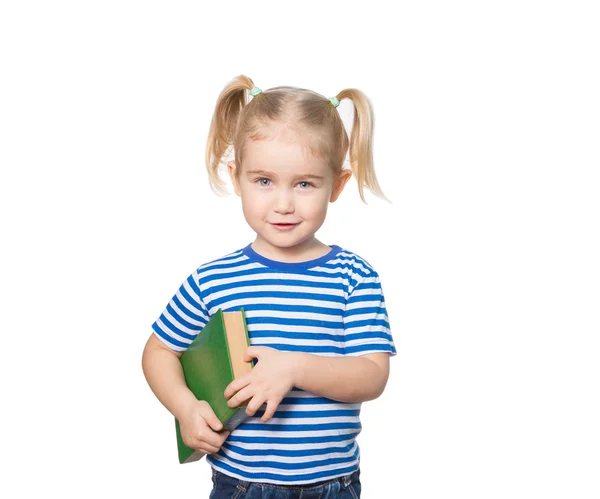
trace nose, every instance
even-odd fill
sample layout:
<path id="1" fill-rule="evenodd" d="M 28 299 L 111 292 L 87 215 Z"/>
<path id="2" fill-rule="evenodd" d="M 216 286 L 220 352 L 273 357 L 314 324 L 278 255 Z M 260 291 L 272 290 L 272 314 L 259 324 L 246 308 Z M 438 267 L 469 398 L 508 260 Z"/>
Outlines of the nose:
<path id="1" fill-rule="evenodd" d="M 279 189 L 276 195 L 274 206 L 274 211 L 281 214 L 294 213 L 294 205 L 293 192 L 287 189 Z"/>

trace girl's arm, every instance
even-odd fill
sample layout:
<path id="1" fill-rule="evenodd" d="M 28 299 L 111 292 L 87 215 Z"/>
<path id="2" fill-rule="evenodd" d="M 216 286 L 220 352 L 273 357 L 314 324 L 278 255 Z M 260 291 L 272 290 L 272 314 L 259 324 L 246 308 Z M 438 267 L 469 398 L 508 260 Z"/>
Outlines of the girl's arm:
<path id="1" fill-rule="evenodd" d="M 229 407 L 237 407 L 244 401 L 248 400 L 246 414 L 251 417 L 261 408 L 261 404 L 266 403 L 266 410 L 260 419 L 264 422 L 268 421 L 275 413 L 280 403 L 289 393 L 294 386 L 306 391 L 337 401 L 355 403 L 375 399 L 381 395 L 387 382 L 389 371 L 389 354 L 384 352 L 361 355 L 348 355 L 341 357 L 328 357 L 299 352 L 281 351 L 271 347 L 261 346 L 249 346 L 246 351 L 244 361 L 248 362 L 253 358 L 259 359 L 254 368 L 249 372 L 233 380 L 227 387 L 224 393 Z"/>
<path id="2" fill-rule="evenodd" d="M 343 402 L 361 402 L 376 399 L 383 393 L 389 376 L 389 353 L 381 352 L 358 356 L 328 357 L 298 352 L 294 352 L 292 362 L 294 385 L 299 388 L 331 399 Z"/>
<path id="3" fill-rule="evenodd" d="M 205 454 L 218 452 L 222 445 L 229 435 L 229 431 L 222 431 L 223 425 L 214 413 L 213 409 L 206 401 L 198 400 L 186 385 L 180 360 L 182 353 L 172 350 L 165 345 L 152 333 L 146 344 L 142 357 L 142 365 L 145 376 L 153 392 L 159 400 L 179 422 L 182 440 L 188 446 Z"/>
<path id="4" fill-rule="evenodd" d="M 181 419 L 186 407 L 197 402 L 196 398 L 186 385 L 180 360 L 182 353 L 172 350 L 165 345 L 152 333 L 145 346 L 142 357 L 142 368 L 147 381 L 154 394 L 170 413 L 178 419 Z"/>

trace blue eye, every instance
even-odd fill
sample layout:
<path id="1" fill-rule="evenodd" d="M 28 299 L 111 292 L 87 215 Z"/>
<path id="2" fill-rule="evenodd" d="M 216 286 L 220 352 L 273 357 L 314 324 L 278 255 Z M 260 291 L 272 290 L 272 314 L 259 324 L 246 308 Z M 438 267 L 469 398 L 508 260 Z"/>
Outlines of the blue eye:
<path id="1" fill-rule="evenodd" d="M 300 182 L 299 185 L 302 184 L 306 184 L 307 188 L 310 186 L 312 187 L 313 185 L 311 183 L 304 181 L 302 182 Z"/>
<path id="2" fill-rule="evenodd" d="M 260 178 L 255 181 L 259 183 L 258 184 L 262 186 L 266 186 L 269 184 L 265 184 L 261 182 L 264 180 L 268 182 L 270 182 L 270 180 L 266 178 Z"/>

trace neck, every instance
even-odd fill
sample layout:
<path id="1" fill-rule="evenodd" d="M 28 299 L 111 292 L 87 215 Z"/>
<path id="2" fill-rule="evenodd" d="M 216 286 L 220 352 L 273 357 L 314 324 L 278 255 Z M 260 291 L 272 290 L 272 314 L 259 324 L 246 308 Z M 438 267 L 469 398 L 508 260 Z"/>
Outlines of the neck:
<path id="1" fill-rule="evenodd" d="M 319 241 L 313 236 L 310 240 L 304 241 L 300 244 L 292 247 L 277 247 L 265 241 L 258 236 L 252 244 L 252 249 L 264 257 L 269 259 L 287 263 L 296 263 L 316 259 L 327 254 L 332 248 Z"/>

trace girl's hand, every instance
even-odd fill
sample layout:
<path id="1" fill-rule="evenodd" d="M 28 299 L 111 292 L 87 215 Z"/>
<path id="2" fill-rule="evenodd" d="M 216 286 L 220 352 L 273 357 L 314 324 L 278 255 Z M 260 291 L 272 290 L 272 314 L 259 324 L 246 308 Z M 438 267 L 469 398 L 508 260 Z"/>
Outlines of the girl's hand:
<path id="1" fill-rule="evenodd" d="M 197 400 L 186 407 L 181 415 L 179 420 L 182 439 L 187 446 L 205 453 L 205 454 L 217 453 L 229 435 L 230 431 L 224 430 L 221 421 L 218 419 L 209 403 L 203 400 Z"/>
<path id="2" fill-rule="evenodd" d="M 295 365 L 293 352 L 285 352 L 268 347 L 249 346 L 244 357 L 244 361 L 249 362 L 255 357 L 259 360 L 250 373 L 244 375 L 236 379 L 229 384 L 224 393 L 230 407 L 236 407 L 245 401 L 249 400 L 246 410 L 247 416 L 253 416 L 266 401 L 267 407 L 261 421 L 266 422 L 272 417 L 281 401 L 291 390 L 294 385 L 294 370 Z"/>

